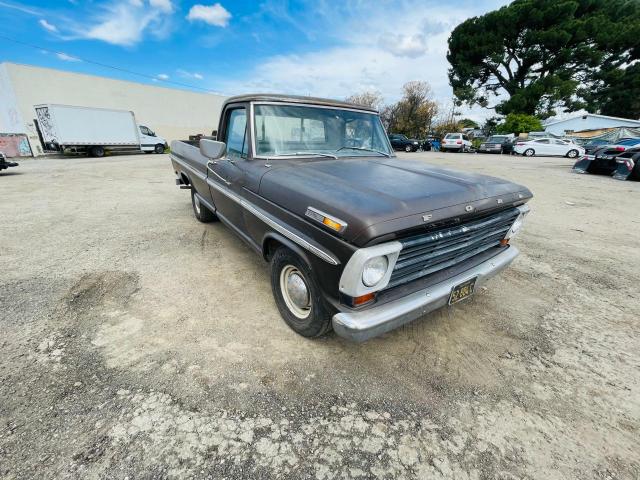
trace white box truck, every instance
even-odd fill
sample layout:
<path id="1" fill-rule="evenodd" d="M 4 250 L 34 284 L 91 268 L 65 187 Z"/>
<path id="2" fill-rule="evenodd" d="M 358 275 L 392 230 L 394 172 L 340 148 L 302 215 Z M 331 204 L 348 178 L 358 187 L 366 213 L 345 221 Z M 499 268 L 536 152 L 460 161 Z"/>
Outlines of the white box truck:
<path id="1" fill-rule="evenodd" d="M 130 111 L 52 104 L 35 105 L 39 132 L 46 151 L 58 151 L 62 153 L 83 153 L 96 157 L 102 157 L 107 152 L 148 152 L 163 153 L 167 145 L 166 139 L 158 136 L 146 126 L 137 124 L 134 113 Z"/>

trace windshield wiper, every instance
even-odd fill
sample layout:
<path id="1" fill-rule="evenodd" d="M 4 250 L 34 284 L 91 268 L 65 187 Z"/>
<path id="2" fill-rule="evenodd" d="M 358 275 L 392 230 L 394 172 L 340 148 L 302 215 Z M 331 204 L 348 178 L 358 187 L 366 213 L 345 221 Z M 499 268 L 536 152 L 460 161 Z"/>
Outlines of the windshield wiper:
<path id="1" fill-rule="evenodd" d="M 373 149 L 362 147 L 343 146 L 336 150 L 336 152 L 346 149 L 359 150 L 364 151 L 368 151 L 380 154 L 390 159 L 391 155 L 385 152 Z"/>
<path id="2" fill-rule="evenodd" d="M 327 153 L 317 152 L 294 152 L 292 153 L 288 153 L 278 154 L 281 156 L 316 156 L 327 157 L 335 159 L 339 159 L 336 155 Z"/>

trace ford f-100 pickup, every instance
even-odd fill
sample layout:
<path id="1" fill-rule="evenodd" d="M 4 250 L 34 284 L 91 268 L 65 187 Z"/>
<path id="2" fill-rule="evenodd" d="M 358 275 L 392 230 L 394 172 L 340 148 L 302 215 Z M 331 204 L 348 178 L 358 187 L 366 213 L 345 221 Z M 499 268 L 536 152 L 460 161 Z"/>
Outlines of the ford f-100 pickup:
<path id="1" fill-rule="evenodd" d="M 416 319 L 433 310 L 468 298 L 488 279 L 509 265 L 519 252 L 509 241 L 519 231 L 529 208 L 526 204 L 533 194 L 524 186 L 487 176 L 458 172 L 395 156 L 378 114 L 375 109 L 332 100 L 278 95 L 244 95 L 226 100 L 215 137 L 204 137 L 196 141 L 174 141 L 171 145 L 171 161 L 178 186 L 190 190 L 195 217 L 202 222 L 220 220 L 270 263 L 273 295 L 282 317 L 294 331 L 306 337 L 317 337 L 333 329 L 338 335 L 357 341 L 366 340 Z"/>

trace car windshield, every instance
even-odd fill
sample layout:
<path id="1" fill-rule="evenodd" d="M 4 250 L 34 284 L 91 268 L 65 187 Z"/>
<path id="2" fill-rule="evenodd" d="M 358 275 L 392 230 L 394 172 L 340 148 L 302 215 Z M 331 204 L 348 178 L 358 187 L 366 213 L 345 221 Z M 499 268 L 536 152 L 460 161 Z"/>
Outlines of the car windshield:
<path id="1" fill-rule="evenodd" d="M 499 143 L 504 142 L 507 138 L 508 137 L 498 136 L 492 136 L 486 141 L 488 142 L 492 142 Z"/>
<path id="2" fill-rule="evenodd" d="M 310 155 L 352 156 L 379 155 L 390 156 L 387 137 L 377 114 L 336 108 L 295 105 L 256 104 L 254 110 L 255 114 L 255 138 L 256 156 L 299 156 Z"/>
<path id="3" fill-rule="evenodd" d="M 622 145 L 629 146 L 635 145 L 640 143 L 640 138 L 635 138 L 633 139 L 628 139 L 617 142 L 618 145 Z"/>
<path id="4" fill-rule="evenodd" d="M 448 133 L 450 134 L 446 134 L 445 139 L 460 139 L 462 135 L 453 133 L 455 134 Z"/>

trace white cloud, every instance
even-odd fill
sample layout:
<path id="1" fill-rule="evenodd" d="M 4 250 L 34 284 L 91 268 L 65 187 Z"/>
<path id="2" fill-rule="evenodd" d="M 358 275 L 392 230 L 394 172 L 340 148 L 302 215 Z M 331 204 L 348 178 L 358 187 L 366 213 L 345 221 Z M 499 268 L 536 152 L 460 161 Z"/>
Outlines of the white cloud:
<path id="1" fill-rule="evenodd" d="M 191 7 L 186 18 L 190 21 L 202 21 L 210 25 L 222 27 L 226 27 L 232 15 L 219 3 L 215 3 L 214 5 L 208 6 L 197 4 Z"/>
<path id="2" fill-rule="evenodd" d="M 78 58 L 71 55 L 69 55 L 63 52 L 59 52 L 54 55 L 60 60 L 71 62 L 79 62 L 82 61 Z"/>
<path id="3" fill-rule="evenodd" d="M 177 72 L 181 77 L 191 79 L 199 80 L 203 80 L 205 78 L 202 74 L 194 72 L 189 72 L 178 68 Z"/>
<path id="4" fill-rule="evenodd" d="M 50 23 L 46 20 L 44 19 L 40 19 L 38 23 L 46 30 L 53 33 L 59 32 L 56 26 Z"/>
<path id="5" fill-rule="evenodd" d="M 165 13 L 172 13 L 174 9 L 174 6 L 171 0 L 149 0 L 149 3 L 151 7 L 156 8 Z"/>
<path id="6" fill-rule="evenodd" d="M 142 41 L 147 32 L 157 37 L 161 37 L 169 31 L 167 24 L 174 9 L 173 3 L 169 0 L 149 0 L 147 4 L 144 0 L 117 0 L 104 7 L 103 11 L 98 16 L 95 23 L 87 29 L 76 28 L 75 35 L 68 39 L 81 38 L 99 40 L 115 45 L 126 46 L 134 45 Z"/>
<path id="7" fill-rule="evenodd" d="M 386 36 L 380 37 L 379 43 L 381 47 L 386 49 L 395 55 L 416 58 L 425 54 L 428 47 L 427 40 L 424 34 L 400 35 L 391 34 Z"/>
<path id="8" fill-rule="evenodd" d="M 167 80 L 169 79 L 169 75 L 165 74 L 166 73 L 162 73 L 157 75 L 157 78 L 161 80 Z"/>
<path id="9" fill-rule="evenodd" d="M 43 14 L 40 10 L 26 6 L 18 4 L 7 3 L 3 1 L 0 1 L 0 7 L 4 7 L 4 8 L 16 10 L 29 15 L 37 16 L 41 16 Z"/>

